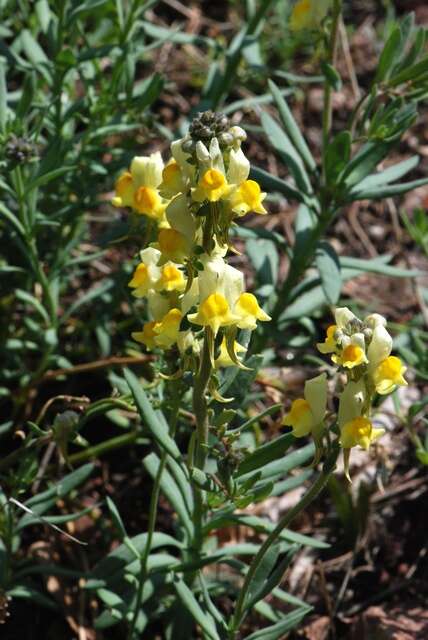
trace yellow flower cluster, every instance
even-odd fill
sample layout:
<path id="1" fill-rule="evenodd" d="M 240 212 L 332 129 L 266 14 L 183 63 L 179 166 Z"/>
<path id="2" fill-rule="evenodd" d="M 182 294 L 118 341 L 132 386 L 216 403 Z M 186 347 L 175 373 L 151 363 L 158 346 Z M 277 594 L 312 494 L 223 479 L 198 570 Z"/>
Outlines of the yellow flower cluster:
<path id="1" fill-rule="evenodd" d="M 224 116 L 206 112 L 197 116 L 185 137 L 171 144 L 171 157 L 164 166 L 160 153 L 133 159 L 129 171 L 124 172 L 116 182 L 115 206 L 130 207 L 134 212 L 158 221 L 156 240 L 140 252 L 140 261 L 129 283 L 135 297 L 146 298 L 150 320 L 140 332 L 133 333 L 133 338 L 150 349 L 176 347 L 182 356 L 197 358 L 201 348 L 201 339 L 206 332 L 210 336 L 212 363 L 216 368 L 241 364 L 236 353 L 244 353 L 246 349 L 235 340 L 239 329 L 255 330 L 258 321 L 270 320 L 269 316 L 261 309 L 254 295 L 245 292 L 243 274 L 227 263 L 226 256 L 229 246 L 229 230 L 234 221 L 249 212 L 267 214 L 262 202 L 265 196 L 258 183 L 249 178 L 250 165 L 240 146 L 247 134 L 239 127 L 231 126 Z"/>
<path id="2" fill-rule="evenodd" d="M 383 395 L 391 393 L 399 386 L 407 385 L 404 375 L 406 368 L 398 357 L 391 355 L 392 347 L 392 339 L 386 328 L 386 319 L 378 314 L 369 315 L 362 321 L 353 314 L 347 307 L 335 309 L 335 324 L 328 327 L 324 342 L 316 344 L 318 349 L 322 354 L 330 354 L 332 361 L 346 374 L 346 381 L 339 397 L 339 406 L 337 419 L 340 436 L 339 442 L 344 450 L 345 458 L 345 470 L 348 475 L 350 448 L 357 446 L 368 449 L 371 443 L 383 434 L 384 430 L 373 426 L 371 415 L 372 402 L 376 393 Z M 327 380 L 325 374 L 306 382 L 304 398 L 295 399 L 282 424 L 293 427 L 293 433 L 297 438 L 312 433 L 318 445 L 325 428 L 325 419 L 327 404 Z"/>

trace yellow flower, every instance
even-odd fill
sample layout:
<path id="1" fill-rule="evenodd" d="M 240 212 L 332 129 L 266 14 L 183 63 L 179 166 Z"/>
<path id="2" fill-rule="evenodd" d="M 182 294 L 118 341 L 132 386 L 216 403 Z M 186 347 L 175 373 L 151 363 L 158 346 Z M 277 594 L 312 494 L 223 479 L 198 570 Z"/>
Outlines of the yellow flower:
<path id="1" fill-rule="evenodd" d="M 262 192 L 258 183 L 252 180 L 246 180 L 239 185 L 233 192 L 230 197 L 230 201 L 232 209 L 237 215 L 242 216 L 251 211 L 260 214 L 266 214 L 267 212 L 262 203 L 267 193 Z"/>
<path id="2" fill-rule="evenodd" d="M 158 283 L 158 287 L 160 290 L 173 291 L 183 291 L 185 287 L 186 282 L 182 271 L 178 269 L 175 265 L 171 263 L 167 263 L 162 267 L 161 271 L 161 275 Z"/>
<path id="3" fill-rule="evenodd" d="M 332 324 L 327 328 L 325 341 L 321 343 L 317 343 L 317 348 L 321 353 L 325 354 L 332 353 L 336 351 L 336 344 L 335 335 L 337 328 L 337 324 Z"/>
<path id="4" fill-rule="evenodd" d="M 340 355 L 333 355 L 332 358 L 333 362 L 344 367 L 348 369 L 352 369 L 360 365 L 368 362 L 365 352 L 363 348 L 355 344 L 351 343 L 343 349 Z"/>
<path id="5" fill-rule="evenodd" d="M 406 370 L 406 368 L 398 357 L 390 356 L 382 361 L 375 370 L 373 374 L 373 378 L 376 388 L 376 390 L 379 394 L 384 395 L 392 392 L 398 386 L 405 386 L 408 384 L 403 375 Z"/>
<path id="6" fill-rule="evenodd" d="M 137 267 L 130 282 L 127 285 L 134 289 L 133 294 L 135 297 L 140 298 L 147 295 L 150 290 L 155 288 L 161 274 L 159 267 L 157 266 L 161 254 L 156 248 L 148 247 L 140 252 L 141 263 Z"/>
<path id="7" fill-rule="evenodd" d="M 220 346 L 220 353 L 215 362 L 215 368 L 237 366 L 235 362 L 231 359 L 227 349 L 226 343 L 226 339 L 224 336 Z M 235 354 L 244 353 L 248 350 L 236 341 L 234 341 L 234 348 Z"/>
<path id="8" fill-rule="evenodd" d="M 349 449 L 355 446 L 359 446 L 367 450 L 372 442 L 379 437 L 382 436 L 385 430 L 381 428 L 375 429 L 368 418 L 360 416 L 346 423 L 341 429 L 340 444 L 345 449 Z"/>
<path id="9" fill-rule="evenodd" d="M 222 172 L 214 168 L 206 170 L 199 181 L 197 188 L 192 190 L 192 197 L 195 201 L 200 202 L 207 200 L 211 202 L 216 202 L 229 192 L 230 188 L 224 175 Z"/>
<path id="10" fill-rule="evenodd" d="M 158 237 L 158 247 L 165 259 L 180 263 L 184 262 L 185 258 L 189 256 L 189 245 L 184 235 L 174 229 L 160 229 Z"/>
<path id="11" fill-rule="evenodd" d="M 218 293 L 213 293 L 206 298 L 200 305 L 197 313 L 188 315 L 189 321 L 195 324 L 210 327 L 215 335 L 217 334 L 220 327 L 233 324 L 237 321 L 237 317 L 231 313 L 228 302 L 224 296 Z"/>
<path id="12" fill-rule="evenodd" d="M 328 12 L 332 0 L 298 0 L 293 9 L 290 19 L 290 29 L 293 31 L 298 31 L 308 29 L 317 29 Z"/>
<path id="13" fill-rule="evenodd" d="M 313 419 L 311 409 L 308 401 L 303 398 L 298 398 L 292 402 L 290 411 L 284 416 L 282 423 L 285 426 L 291 426 L 293 429 L 292 433 L 296 437 L 302 437 L 309 434 L 311 431 L 313 423 Z"/>
<path id="14" fill-rule="evenodd" d="M 154 329 L 156 322 L 152 321 L 147 323 L 143 326 L 143 330 L 140 332 L 134 332 L 131 334 L 132 338 L 138 342 L 143 344 L 149 349 L 153 349 L 156 345 L 155 341 L 156 333 L 155 334 Z"/>
<path id="15" fill-rule="evenodd" d="M 150 287 L 151 282 L 150 281 L 149 269 L 147 265 L 143 263 L 140 263 L 135 270 L 132 278 L 128 284 L 128 286 L 137 289 L 132 293 L 136 297 L 143 297 L 146 293 Z"/>
<path id="16" fill-rule="evenodd" d="M 165 207 L 157 190 L 150 187 L 142 186 L 135 191 L 133 206 L 138 213 L 146 215 L 151 218 L 155 219 L 159 219 L 162 217 Z"/>
<path id="17" fill-rule="evenodd" d="M 235 304 L 234 312 L 239 318 L 237 326 L 242 329 L 247 329 L 254 330 L 257 325 L 257 320 L 263 321 L 267 321 L 271 320 L 270 316 L 261 309 L 255 296 L 250 293 L 242 293 Z"/>
<path id="18" fill-rule="evenodd" d="M 155 323 L 153 330 L 155 334 L 154 340 L 156 345 L 163 348 L 168 349 L 177 342 L 182 316 L 182 312 L 178 309 L 174 308 L 169 311 L 162 319 L 160 322 Z"/>
<path id="19" fill-rule="evenodd" d="M 305 382 L 304 398 L 299 398 L 293 401 L 290 411 L 284 416 L 282 424 L 293 428 L 292 434 L 296 437 L 302 437 L 307 435 L 312 432 L 315 438 L 318 439 L 323 428 L 323 424 L 327 403 L 327 378 L 325 373 Z"/>
<path id="20" fill-rule="evenodd" d="M 164 197 L 171 198 L 184 190 L 185 186 L 179 164 L 174 160 L 173 160 L 163 169 L 162 176 L 162 182 L 159 188 L 160 192 Z"/>
<path id="21" fill-rule="evenodd" d="M 133 204 L 134 194 L 134 189 L 132 176 L 130 172 L 126 171 L 117 179 L 115 186 L 116 196 L 112 199 L 112 204 L 117 207 L 129 206 L 130 208 Z"/>

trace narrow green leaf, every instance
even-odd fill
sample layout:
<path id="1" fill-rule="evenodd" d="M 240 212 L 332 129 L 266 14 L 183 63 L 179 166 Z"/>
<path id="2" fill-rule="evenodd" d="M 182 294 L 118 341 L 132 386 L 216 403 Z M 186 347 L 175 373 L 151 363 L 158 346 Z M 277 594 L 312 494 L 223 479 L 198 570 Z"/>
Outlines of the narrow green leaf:
<path id="1" fill-rule="evenodd" d="M 420 79 L 428 73 L 428 57 L 425 57 L 424 59 L 417 63 L 413 65 L 409 68 L 405 69 L 390 79 L 388 84 L 392 87 L 396 87 L 401 84 L 411 81 L 415 82 Z"/>
<path id="2" fill-rule="evenodd" d="M 112 520 L 115 525 L 118 532 L 119 532 L 122 539 L 127 537 L 127 533 L 121 517 L 117 508 L 112 499 L 108 495 L 106 498 L 106 503 L 110 513 Z"/>
<path id="3" fill-rule="evenodd" d="M 356 193 L 363 192 L 369 189 L 376 189 L 389 183 L 400 179 L 418 165 L 420 160 L 419 156 L 415 155 L 408 159 L 395 164 L 380 172 L 366 177 L 362 181 L 355 185 L 351 191 L 351 194 Z"/>
<path id="4" fill-rule="evenodd" d="M 34 308 L 39 314 L 44 321 L 49 324 L 50 320 L 49 315 L 45 308 L 43 306 L 41 302 L 34 296 L 28 292 L 21 289 L 15 289 L 15 294 L 17 299 L 34 307 Z"/>
<path id="5" fill-rule="evenodd" d="M 377 200 L 404 194 L 417 188 L 428 184 L 428 178 L 424 178 L 410 182 L 398 184 L 387 185 L 377 188 L 371 188 L 363 190 L 359 188 L 350 192 L 346 198 L 346 201 L 350 202 L 358 200 Z"/>
<path id="6" fill-rule="evenodd" d="M 27 507 L 31 507 L 36 512 L 35 506 L 39 507 L 36 514 L 40 514 L 40 507 L 52 499 L 56 500 L 65 496 L 80 484 L 86 480 L 92 472 L 94 468 L 94 463 L 87 463 L 64 477 L 62 480 L 49 489 L 32 497 L 24 503 Z"/>
<path id="7" fill-rule="evenodd" d="M 168 427 L 164 419 L 162 419 L 161 414 L 154 410 L 138 378 L 128 369 L 124 369 L 124 375 L 130 389 L 143 422 L 148 428 L 159 446 L 165 450 L 174 459 L 178 461 L 181 459 L 181 454 L 175 442 L 170 436 L 168 432 Z"/>
<path id="8" fill-rule="evenodd" d="M 122 543 L 106 556 L 94 567 L 88 577 L 93 581 L 97 580 L 105 582 L 111 576 L 118 572 L 123 575 L 124 568 L 136 559 L 135 553 L 129 545 Z M 170 546 L 180 548 L 184 545 L 170 535 L 159 532 L 154 532 L 151 544 L 151 550 L 163 547 L 168 547 Z M 142 533 L 130 539 L 133 548 L 141 555 L 144 551 L 147 541 L 147 533 Z M 93 587 L 94 581 L 92 585 L 88 585 L 88 589 Z"/>
<path id="9" fill-rule="evenodd" d="M 342 179 L 345 179 L 346 185 L 350 187 L 360 182 L 364 178 L 371 173 L 374 168 L 386 157 L 389 152 L 392 145 L 390 142 L 382 142 L 378 140 L 371 140 L 363 145 L 349 162 L 344 172 Z"/>
<path id="10" fill-rule="evenodd" d="M 275 564 L 268 576 L 258 585 L 258 589 L 250 590 L 248 593 L 248 598 L 245 604 L 245 609 L 250 609 L 258 602 L 268 595 L 272 593 L 273 589 L 277 587 L 280 583 L 295 554 L 299 547 L 296 545 L 287 551 L 282 559 L 275 558 Z"/>
<path id="11" fill-rule="evenodd" d="M 315 171 L 317 166 L 297 123 L 296 122 L 292 113 L 283 97 L 283 95 L 277 86 L 273 81 L 269 80 L 268 85 L 278 109 L 279 114 L 282 122 L 296 149 L 304 162 L 310 171 Z"/>
<path id="12" fill-rule="evenodd" d="M 328 146 L 325 155 L 325 171 L 328 184 L 335 184 L 339 176 L 345 168 L 349 161 L 351 150 L 351 134 L 347 131 L 343 131 L 336 135 Z"/>
<path id="13" fill-rule="evenodd" d="M 387 80 L 390 76 L 393 70 L 395 61 L 402 51 L 401 45 L 402 41 L 402 34 L 399 26 L 397 25 L 393 30 L 386 43 L 381 54 L 379 61 L 375 78 L 375 82 L 381 82 Z"/>
<path id="14" fill-rule="evenodd" d="M 171 504 L 177 514 L 189 537 L 192 538 L 194 528 L 188 507 L 176 483 L 170 473 L 165 469 L 162 474 L 160 485 L 161 489 Z M 152 453 L 144 458 L 143 462 L 144 466 L 153 478 L 155 478 L 159 467 L 160 461 L 157 455 Z"/>
<path id="15" fill-rule="evenodd" d="M 53 611 L 58 611 L 58 605 L 50 598 L 40 592 L 36 589 L 25 585 L 15 585 L 12 589 L 8 590 L 6 595 L 11 598 L 26 599 L 30 601 L 33 605 L 36 604 Z"/>
<path id="16" fill-rule="evenodd" d="M 324 77 L 329 85 L 335 91 L 340 91 L 342 87 L 342 80 L 340 75 L 336 68 L 330 64 L 325 61 L 321 63 L 321 67 Z"/>
<path id="17" fill-rule="evenodd" d="M 299 608 L 284 616 L 282 620 L 267 628 L 259 630 L 246 637 L 245 640 L 282 640 L 288 632 L 297 627 L 311 609 L 309 606 L 306 608 Z"/>
<path id="18" fill-rule="evenodd" d="M 285 453 L 295 440 L 293 434 L 285 434 L 259 447 L 244 460 L 239 466 L 236 475 L 238 477 L 258 469 L 273 461 L 283 457 Z"/>
<path id="19" fill-rule="evenodd" d="M 110 2 L 107 0 L 87 0 L 77 4 L 69 13 L 67 17 L 67 27 L 70 28 L 72 24 L 76 19 L 84 17 L 84 14 L 91 13 L 100 7 Z"/>
<path id="20" fill-rule="evenodd" d="M 0 212 L 10 223 L 21 236 L 25 236 L 26 231 L 21 223 L 17 217 L 0 201 Z"/>
<path id="21" fill-rule="evenodd" d="M 70 171 L 75 169 L 75 166 L 64 166 L 53 170 L 47 173 L 37 176 L 28 184 L 26 189 L 27 193 L 29 193 L 36 188 L 44 185 L 62 175 Z"/>
<path id="22" fill-rule="evenodd" d="M 284 180 L 275 176 L 273 176 L 261 168 L 252 166 L 251 168 L 250 177 L 260 183 L 263 189 L 267 191 L 275 191 L 281 193 L 288 199 L 297 201 L 301 203 L 305 201 L 305 196 L 294 187 Z"/>
<path id="23" fill-rule="evenodd" d="M 173 583 L 174 588 L 179 598 L 197 623 L 208 636 L 212 640 L 220 640 L 215 623 L 211 615 L 206 611 L 204 611 L 187 585 L 181 580 L 176 578 Z"/>
<path id="24" fill-rule="evenodd" d="M 311 184 L 301 159 L 286 133 L 281 128 L 275 120 L 267 112 L 262 112 L 261 117 L 262 126 L 269 140 L 273 147 L 285 161 L 289 168 L 299 189 L 300 189 L 307 195 L 311 194 L 312 190 Z"/>
<path id="25" fill-rule="evenodd" d="M 102 296 L 108 291 L 113 288 L 114 282 L 108 279 L 99 285 L 94 287 L 88 291 L 79 298 L 69 307 L 65 311 L 62 317 L 62 322 L 64 323 L 81 307 L 91 302 L 97 298 Z"/>
<path id="26" fill-rule="evenodd" d="M 364 260 L 346 256 L 340 257 L 340 263 L 343 268 L 349 268 L 359 270 L 366 272 L 375 273 L 388 276 L 399 277 L 416 277 L 424 275 L 423 271 L 413 270 L 392 266 L 386 263 L 391 260 L 391 256 L 385 255 L 371 260 Z"/>
<path id="27" fill-rule="evenodd" d="M 48 63 L 49 61 L 44 51 L 35 39 L 31 33 L 28 29 L 24 29 L 21 33 L 21 40 L 22 46 L 28 58 L 32 64 L 36 66 L 43 63 Z"/>
<path id="28" fill-rule="evenodd" d="M 254 604 L 263 597 L 263 591 L 269 576 L 269 575 L 276 565 L 280 552 L 280 543 L 276 543 L 271 545 L 263 557 L 255 572 L 249 585 L 246 599 L 244 603 L 244 609 L 245 609 Z"/>
<path id="29" fill-rule="evenodd" d="M 320 242 L 317 248 L 315 259 L 319 274 L 321 279 L 321 283 L 327 302 L 332 305 L 336 305 L 340 296 L 342 285 L 342 280 L 339 259 L 333 247 L 328 242 Z"/>

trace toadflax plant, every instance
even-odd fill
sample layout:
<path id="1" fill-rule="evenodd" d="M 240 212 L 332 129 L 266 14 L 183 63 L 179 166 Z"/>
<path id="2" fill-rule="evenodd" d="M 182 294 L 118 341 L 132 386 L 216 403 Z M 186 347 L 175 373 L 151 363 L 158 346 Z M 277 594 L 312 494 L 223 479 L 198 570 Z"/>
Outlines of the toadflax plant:
<path id="1" fill-rule="evenodd" d="M 161 455 L 149 454 L 143 461 L 154 481 L 147 532 L 131 541 L 125 534 L 123 547 L 112 553 L 112 558 L 130 550 L 136 559 L 124 568 L 124 586 L 116 585 L 103 571 L 103 563 L 96 567 L 88 588 L 98 588 L 100 597 L 106 602 L 106 587 L 117 591 L 122 601 L 118 618 L 128 619 L 130 640 L 143 631 L 150 615 L 162 620 L 170 638 L 184 619 L 187 638 L 196 623 L 206 638 L 236 640 L 246 616 L 253 609 L 266 615 L 266 596 L 279 598 L 295 606 L 291 614 L 280 614 L 263 636 L 257 631 L 247 638 L 280 638 L 308 612 L 308 606 L 285 593 L 278 584 L 300 543 L 318 544 L 286 529 L 290 523 L 319 493 L 334 470 L 341 449 L 348 480 L 350 452 L 356 445 L 365 449 L 384 432 L 373 423 L 372 407 L 376 394 L 387 394 L 406 382 L 403 376 L 405 368 L 397 357 L 391 356 L 392 342 L 383 317 L 375 313 L 360 321 L 348 308 L 336 308 L 334 325 L 329 326 L 325 340 L 316 346 L 322 354 L 329 354 L 338 371 L 330 385 L 324 372 L 305 383 L 304 397 L 294 400 L 282 423 L 293 430 L 249 453 L 242 444 L 241 435 L 255 420 L 248 420 L 233 429 L 228 425 L 240 415 L 234 409 L 222 409 L 222 404 L 234 401 L 223 396 L 228 369 L 237 376 L 251 373 L 254 357 L 245 360 L 249 340 L 258 323 L 271 320 L 254 295 L 245 291 L 243 273 L 228 263 L 228 256 L 236 251 L 230 240 L 230 231 L 248 211 L 265 215 L 265 195 L 256 181 L 249 179 L 250 165 L 241 147 L 247 136 L 242 128 L 231 125 L 224 115 L 205 111 L 193 120 L 185 137 L 171 144 L 171 157 L 165 165 L 159 152 L 133 159 L 129 170 L 118 176 L 113 204 L 145 217 L 148 246 L 143 248 L 129 286 L 147 314 L 147 321 L 131 337 L 156 356 L 157 375 L 151 389 L 151 402 L 139 380 L 129 370 L 124 373 L 141 415 Z M 240 509 L 271 494 L 276 495 L 293 485 L 281 478 L 288 469 L 312 458 L 312 468 L 322 462 L 322 470 L 301 500 L 274 525 L 265 519 L 248 516 Z M 221 546 L 212 538 L 215 531 L 239 522 L 267 534 L 263 543 Z M 174 538 L 155 531 L 159 496 L 162 490 L 179 516 Z M 177 430 L 189 391 L 192 397 L 194 429 L 186 422 L 187 455 L 182 454 Z M 213 565 L 225 564 L 239 574 L 234 582 L 213 572 Z M 294 439 L 309 436 L 315 443 L 284 456 Z M 155 547 L 173 545 L 180 549 L 181 557 L 155 553 Z M 152 593 L 158 583 L 164 604 L 153 612 Z M 329 410 L 329 395 L 338 395 L 338 414 Z M 220 604 L 225 595 L 231 602 L 228 616 Z M 247 555 L 254 556 L 248 565 L 238 558 Z M 106 611 L 102 625 L 111 624 Z M 186 616 L 177 606 L 184 605 Z"/>

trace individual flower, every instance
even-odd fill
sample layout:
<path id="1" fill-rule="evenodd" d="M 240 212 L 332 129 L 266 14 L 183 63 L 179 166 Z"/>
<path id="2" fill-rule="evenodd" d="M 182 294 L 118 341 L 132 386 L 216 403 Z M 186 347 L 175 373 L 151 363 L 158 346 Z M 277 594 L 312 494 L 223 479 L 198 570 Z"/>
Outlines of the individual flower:
<path id="1" fill-rule="evenodd" d="M 226 299 L 221 293 L 214 293 L 210 295 L 200 304 L 197 313 L 187 315 L 190 322 L 206 327 L 210 327 L 215 337 L 221 327 L 226 326 L 236 323 L 238 319 L 236 315 L 233 315 Z"/>
<path id="2" fill-rule="evenodd" d="M 163 162 L 160 153 L 156 152 L 148 156 L 138 156 L 133 159 L 131 165 L 130 170 L 123 173 L 118 179 L 116 183 L 116 195 L 112 202 L 115 207 L 128 206 L 133 208 L 137 212 L 158 220 L 162 219 L 166 204 L 160 195 L 158 188 L 162 181 Z"/>
<path id="3" fill-rule="evenodd" d="M 160 252 L 153 248 L 149 247 L 140 252 L 141 261 L 134 272 L 133 276 L 128 285 L 129 287 L 134 288 L 133 295 L 138 298 L 145 296 L 149 290 L 154 288 L 161 274 L 159 267 L 157 265 L 160 256 Z"/>
<path id="4" fill-rule="evenodd" d="M 183 176 L 180 166 L 176 160 L 172 159 L 164 168 L 162 172 L 162 181 L 159 187 L 159 191 L 163 197 L 169 199 L 184 191 L 186 187 L 186 182 Z"/>
<path id="5" fill-rule="evenodd" d="M 156 285 L 159 290 L 171 292 L 172 291 L 183 291 L 186 285 L 186 280 L 182 271 L 172 262 L 169 262 L 161 267 L 159 280 L 157 281 Z"/>
<path id="6" fill-rule="evenodd" d="M 234 313 L 238 316 L 239 320 L 237 323 L 238 328 L 252 330 L 256 329 L 257 324 L 257 320 L 262 321 L 270 321 L 271 317 L 261 309 L 255 296 L 250 293 L 242 293 L 236 301 L 234 309 Z"/>
<path id="7" fill-rule="evenodd" d="M 325 340 L 321 343 L 317 343 L 317 348 L 321 353 L 325 354 L 334 353 L 337 349 L 337 342 L 335 336 L 338 328 L 336 324 L 332 324 L 327 328 Z"/>
<path id="8" fill-rule="evenodd" d="M 364 377 L 357 381 L 348 381 L 339 396 L 338 423 L 340 428 L 349 422 L 358 417 L 362 416 L 363 412 L 369 410 L 368 401 L 369 397 Z"/>
<path id="9" fill-rule="evenodd" d="M 258 183 L 253 180 L 246 180 L 234 189 L 230 195 L 229 202 L 233 212 L 240 216 L 242 216 L 249 212 L 253 212 L 261 214 L 268 214 L 262 203 L 267 193 L 262 192 Z"/>
<path id="10" fill-rule="evenodd" d="M 199 181 L 197 187 L 192 190 L 192 198 L 197 202 L 202 202 L 206 200 L 210 202 L 216 202 L 229 193 L 231 188 L 226 179 L 226 177 L 220 170 L 213 168 L 209 168 L 204 172 Z"/>
<path id="11" fill-rule="evenodd" d="M 140 343 L 145 345 L 149 350 L 155 348 L 156 344 L 155 340 L 156 336 L 154 329 L 156 322 L 154 321 L 150 321 L 145 324 L 142 331 L 138 332 L 133 332 L 131 335 L 134 340 Z"/>
<path id="12" fill-rule="evenodd" d="M 367 364 L 368 360 L 365 351 L 365 342 L 364 335 L 360 333 L 357 333 L 352 335 L 350 343 L 345 346 L 340 353 L 332 355 L 332 360 L 337 364 L 344 367 L 346 369 L 352 369 L 363 364 Z"/>
<path id="13" fill-rule="evenodd" d="M 379 324 L 374 328 L 367 352 L 369 362 L 368 366 L 369 372 L 373 372 L 381 362 L 385 360 L 391 353 L 393 342 L 391 337 L 386 329 L 382 324 Z"/>
<path id="14" fill-rule="evenodd" d="M 326 411 L 327 399 L 327 381 L 326 374 L 324 373 L 305 382 L 304 398 L 299 398 L 293 401 L 290 411 L 284 417 L 282 423 L 283 425 L 292 427 L 292 432 L 295 437 L 302 437 L 307 435 L 312 432 L 318 436 L 323 427 L 323 423 Z"/>
<path id="15" fill-rule="evenodd" d="M 156 345 L 165 349 L 168 349 L 176 343 L 178 338 L 180 325 L 182 318 L 182 314 L 180 310 L 176 308 L 173 308 L 163 317 L 161 321 L 156 323 L 153 328 L 155 335 L 154 341 Z"/>
<path id="16" fill-rule="evenodd" d="M 157 247 L 162 255 L 162 260 L 167 261 L 172 261 L 178 263 L 183 263 L 189 256 L 189 243 L 184 235 L 174 229 L 164 228 L 159 229 L 158 240 L 155 246 Z"/>
<path id="17" fill-rule="evenodd" d="M 405 386 L 408 384 L 404 377 L 404 375 L 406 368 L 398 357 L 394 356 L 389 356 L 379 364 L 373 373 L 373 379 L 376 390 L 380 395 L 384 395 L 393 392 L 397 386 Z"/>
<path id="18" fill-rule="evenodd" d="M 215 360 L 215 368 L 225 368 L 235 366 L 237 366 L 230 356 L 227 347 L 226 337 L 224 337 L 220 345 L 220 352 L 218 356 Z M 236 355 L 246 353 L 247 349 L 236 341 L 234 341 L 233 346 L 233 350 Z"/>
<path id="19" fill-rule="evenodd" d="M 384 434 L 385 430 L 381 428 L 374 428 L 372 423 L 367 417 L 359 416 L 348 422 L 341 428 L 340 443 L 344 449 L 349 449 L 355 446 L 359 446 L 367 450 L 368 450 L 372 442 Z"/>

